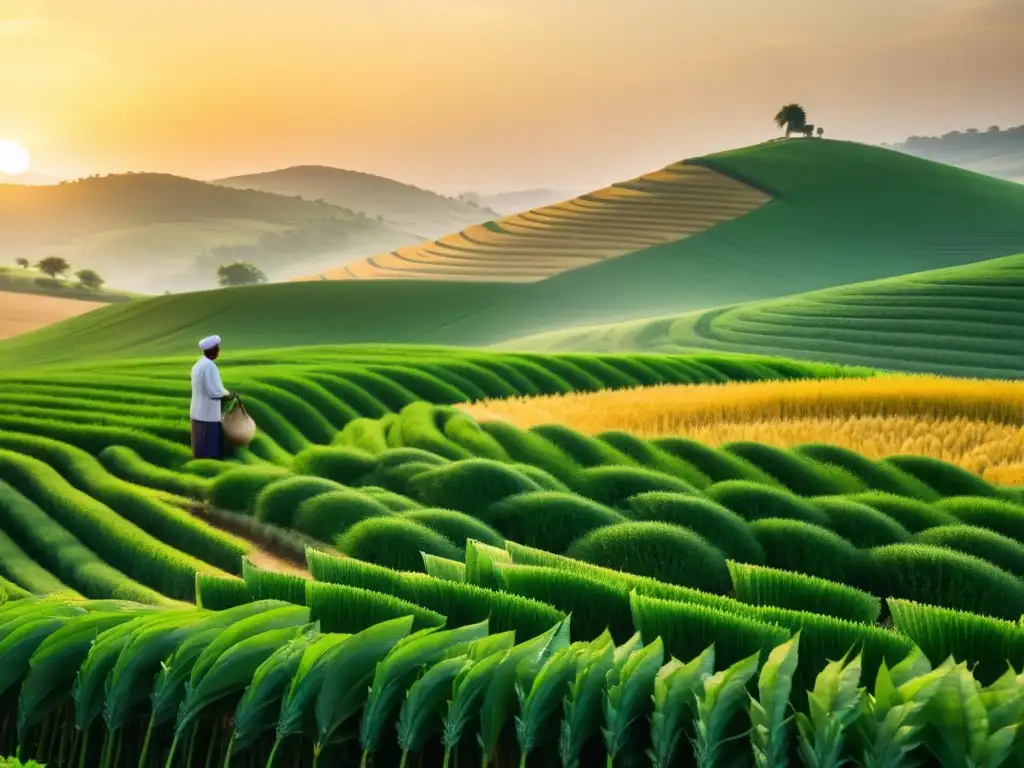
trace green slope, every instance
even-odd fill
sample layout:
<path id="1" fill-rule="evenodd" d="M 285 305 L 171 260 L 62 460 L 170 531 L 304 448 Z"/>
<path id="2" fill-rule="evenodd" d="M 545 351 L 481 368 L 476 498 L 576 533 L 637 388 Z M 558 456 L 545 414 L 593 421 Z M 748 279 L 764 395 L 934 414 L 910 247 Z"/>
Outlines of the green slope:
<path id="1" fill-rule="evenodd" d="M 558 275 L 542 282 L 517 286 L 388 281 L 267 286 L 247 292 L 227 292 L 179 296 L 114 308 L 0 345 L 0 364 L 51 361 L 89 354 L 161 354 L 181 351 L 210 330 L 231 336 L 241 348 L 380 340 L 475 345 L 496 343 L 546 331 L 698 310 L 991 259 L 1024 251 L 1024 187 L 875 147 L 823 140 L 779 141 L 694 160 L 771 193 L 775 199 L 757 210 L 696 236 Z"/>
<path id="2" fill-rule="evenodd" d="M 898 370 L 1003 378 L 1024 378 L 1024 254 L 970 265 L 920 273 L 734 307 L 538 336 L 517 341 L 512 346 L 549 350 L 630 351 L 676 351 L 700 348 L 736 352 L 781 355 Z"/>

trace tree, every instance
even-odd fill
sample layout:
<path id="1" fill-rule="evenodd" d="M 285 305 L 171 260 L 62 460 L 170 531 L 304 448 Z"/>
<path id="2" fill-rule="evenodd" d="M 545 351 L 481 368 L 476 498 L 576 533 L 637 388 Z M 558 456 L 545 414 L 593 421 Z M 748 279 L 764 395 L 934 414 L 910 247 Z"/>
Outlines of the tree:
<path id="1" fill-rule="evenodd" d="M 236 262 L 220 266 L 217 271 L 218 280 L 220 285 L 226 287 L 240 286 L 258 284 L 267 282 L 267 276 L 259 269 L 248 262 Z"/>
<path id="2" fill-rule="evenodd" d="M 79 281 L 79 285 L 83 288 L 91 290 L 98 290 L 104 285 L 105 281 L 98 273 L 90 269 L 82 269 L 75 274 Z"/>
<path id="3" fill-rule="evenodd" d="M 823 127 L 818 126 L 816 133 L 818 138 L 822 138 L 824 131 Z"/>
<path id="4" fill-rule="evenodd" d="M 803 107 L 795 103 L 786 105 L 779 110 L 775 117 L 775 122 L 778 127 L 785 130 L 787 138 L 792 133 L 797 133 L 801 132 L 807 123 L 807 114 Z"/>
<path id="5" fill-rule="evenodd" d="M 52 279 L 55 279 L 67 273 L 70 268 L 70 264 L 65 259 L 61 257 L 50 256 L 43 259 L 35 265 L 38 270 Z"/>
<path id="6" fill-rule="evenodd" d="M 17 258 L 15 261 L 16 265 L 24 269 L 28 269 L 30 266 L 30 262 L 25 258 Z"/>

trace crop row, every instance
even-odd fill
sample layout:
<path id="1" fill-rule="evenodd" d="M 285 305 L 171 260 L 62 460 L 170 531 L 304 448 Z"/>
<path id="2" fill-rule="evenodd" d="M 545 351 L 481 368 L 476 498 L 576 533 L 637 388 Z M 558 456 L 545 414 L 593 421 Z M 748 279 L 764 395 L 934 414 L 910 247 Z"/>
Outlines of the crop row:
<path id="1" fill-rule="evenodd" d="M 967 665 L 947 658 L 936 664 L 915 648 L 878 664 L 871 674 L 854 648 L 815 669 L 807 689 L 801 688 L 800 669 L 806 666 L 806 634 L 780 631 L 733 660 L 726 639 L 681 658 L 658 633 L 638 633 L 617 643 L 608 632 L 588 641 L 573 641 L 569 617 L 540 633 L 492 632 L 487 622 L 419 629 L 412 615 L 354 625 L 350 633 L 324 633 L 309 608 L 266 599 L 219 611 L 170 611 L 111 601 L 21 600 L 0 608 L 0 695 L 6 747 L 55 765 L 148 766 L 207 765 L 407 765 L 410 757 L 425 766 L 478 763 L 482 765 L 648 765 L 665 768 L 681 761 L 708 768 L 740 765 L 837 767 L 851 760 L 868 765 L 908 766 L 931 760 L 943 765 L 1001 765 L 1014 758 L 1024 707 L 1024 690 L 1012 668 L 985 687 Z M 636 613 L 657 624 L 671 607 L 666 601 L 636 598 Z"/>

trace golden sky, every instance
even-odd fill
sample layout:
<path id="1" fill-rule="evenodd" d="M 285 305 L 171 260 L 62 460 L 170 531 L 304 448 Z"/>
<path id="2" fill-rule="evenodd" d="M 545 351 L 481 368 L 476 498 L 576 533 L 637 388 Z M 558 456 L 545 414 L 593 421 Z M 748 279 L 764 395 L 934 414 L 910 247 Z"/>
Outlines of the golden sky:
<path id="1" fill-rule="evenodd" d="M 486 192 L 538 186 L 583 190 L 696 154 L 757 142 L 774 135 L 771 118 L 781 103 L 796 100 L 830 136 L 875 142 L 900 140 L 909 134 L 1024 123 L 1024 0 L 0 0 L 0 138 L 17 139 L 31 150 L 38 171 L 69 175 L 125 170 L 159 170 L 206 179 L 297 164 L 322 164 L 373 172 L 453 194 L 470 188 Z"/>

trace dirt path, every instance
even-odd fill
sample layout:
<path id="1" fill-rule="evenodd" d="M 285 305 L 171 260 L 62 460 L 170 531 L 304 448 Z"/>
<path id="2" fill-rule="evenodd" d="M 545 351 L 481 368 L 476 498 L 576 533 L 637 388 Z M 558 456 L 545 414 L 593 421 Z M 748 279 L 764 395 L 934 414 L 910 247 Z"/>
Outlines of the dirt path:
<path id="1" fill-rule="evenodd" d="M 27 293 L 0 291 L 0 339 L 11 338 L 108 305 L 106 303 Z"/>

